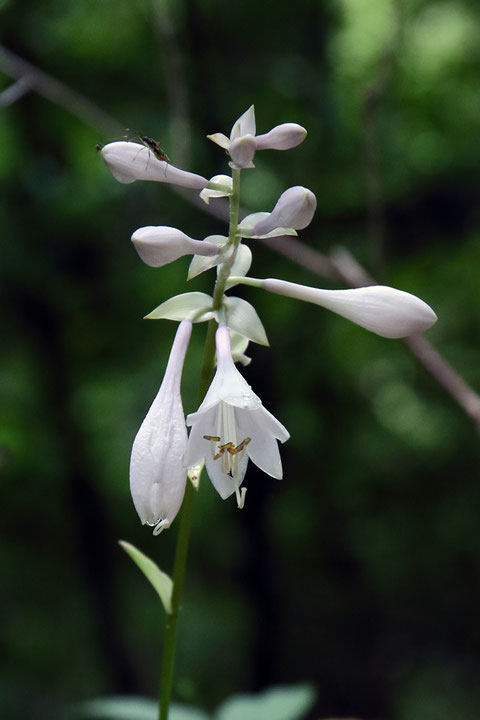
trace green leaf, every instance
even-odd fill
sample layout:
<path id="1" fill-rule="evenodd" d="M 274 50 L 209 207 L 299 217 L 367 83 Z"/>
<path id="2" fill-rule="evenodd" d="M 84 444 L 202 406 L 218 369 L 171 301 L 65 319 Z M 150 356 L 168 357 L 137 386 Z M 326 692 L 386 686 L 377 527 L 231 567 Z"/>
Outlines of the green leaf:
<path id="1" fill-rule="evenodd" d="M 313 704 L 315 700 L 315 691 L 310 685 L 297 686 L 275 687 L 257 695 L 245 695 L 235 696 L 229 699 L 222 704 L 215 715 L 213 720 L 300 720 Z"/>
<path id="2" fill-rule="evenodd" d="M 237 297 L 226 297 L 224 303 L 226 314 L 227 324 L 230 329 L 235 331 L 244 337 L 259 344 L 268 346 L 269 344 L 263 325 L 254 307 L 246 301 Z"/>
<path id="3" fill-rule="evenodd" d="M 73 712 L 68 716 L 73 720 L 119 720 L 158 720 L 158 701 L 142 697 L 126 696 L 100 698 L 82 703 L 73 708 Z M 208 715 L 198 708 L 173 703 L 170 708 L 169 720 L 210 720 Z"/>
<path id="4" fill-rule="evenodd" d="M 181 294 L 169 299 L 163 303 L 146 316 L 145 319 L 168 319 L 178 321 L 185 319 L 195 322 L 203 322 L 209 320 L 215 316 L 212 310 L 213 298 L 205 293 L 197 292 Z"/>
<path id="5" fill-rule="evenodd" d="M 94 720 L 157 720 L 158 714 L 158 702 L 147 698 L 130 696 L 132 697 L 110 697 L 95 699 L 82 703 L 74 708 L 72 717 L 80 719 L 87 718 Z"/>
<path id="6" fill-rule="evenodd" d="M 171 600 L 173 583 L 170 577 L 165 573 L 149 558 L 130 543 L 123 541 L 119 541 L 119 543 L 125 551 L 132 559 L 152 585 L 158 594 L 168 615 L 171 613 Z"/>
<path id="7" fill-rule="evenodd" d="M 187 280 L 190 280 L 202 273 L 216 266 L 226 258 L 222 252 L 217 255 L 209 256 L 194 255 L 190 264 L 188 272 Z M 228 241 L 227 237 L 220 235 L 213 235 L 205 238 L 206 241 L 216 245 L 219 249 L 224 247 Z"/>

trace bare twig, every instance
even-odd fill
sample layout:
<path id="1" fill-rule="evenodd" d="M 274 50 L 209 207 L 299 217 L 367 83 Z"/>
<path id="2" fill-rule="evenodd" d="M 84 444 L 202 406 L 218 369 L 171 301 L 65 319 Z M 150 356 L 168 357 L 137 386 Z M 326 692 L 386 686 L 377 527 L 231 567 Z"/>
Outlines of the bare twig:
<path id="1" fill-rule="evenodd" d="M 7 107 L 13 104 L 31 90 L 32 86 L 32 81 L 28 76 L 24 76 L 11 85 L 0 94 L 0 107 Z"/>
<path id="2" fill-rule="evenodd" d="M 35 81 L 31 89 L 60 105 L 99 131 L 105 131 L 107 125 L 118 132 L 122 126 L 83 96 L 17 57 L 0 45 L 0 69 L 12 77 L 34 76 Z M 328 257 L 317 251 L 310 248 L 296 238 L 283 237 L 275 239 L 263 240 L 264 244 L 316 274 L 331 280 L 337 279 L 346 285 L 356 287 L 375 284 L 374 280 L 349 252 L 344 248 L 335 248 Z M 480 397 L 431 345 L 423 336 L 413 336 L 404 340 L 405 344 L 437 382 L 441 385 L 473 421 L 480 433 Z M 222 220 L 226 218 L 226 207 L 219 201 L 207 205 L 197 197 L 178 188 L 177 191 L 189 202 L 196 205 L 211 215 Z"/>
<path id="3" fill-rule="evenodd" d="M 56 104 L 63 107 L 91 127 L 107 135 L 122 132 L 123 128 L 117 121 L 102 110 L 94 103 L 85 96 L 71 89 L 70 87 L 32 65 L 1 45 L 0 46 L 0 70 L 11 77 L 21 80 L 27 78 L 31 89 Z"/>

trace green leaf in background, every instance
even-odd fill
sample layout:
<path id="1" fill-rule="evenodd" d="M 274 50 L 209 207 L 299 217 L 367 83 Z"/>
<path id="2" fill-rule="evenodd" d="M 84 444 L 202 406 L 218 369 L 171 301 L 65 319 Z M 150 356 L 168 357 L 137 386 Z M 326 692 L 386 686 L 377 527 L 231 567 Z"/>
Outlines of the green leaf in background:
<path id="1" fill-rule="evenodd" d="M 74 718 L 82 719 L 101 720 L 157 720 L 158 712 L 158 702 L 144 697 L 130 696 L 132 697 L 109 697 L 96 699 L 85 702 L 75 707 L 73 714 Z"/>
<path id="2" fill-rule="evenodd" d="M 88 701 L 77 706 L 70 717 L 80 720 L 158 720 L 158 701 L 142 697 L 131 696 L 127 697 L 119 696 L 102 698 Z M 199 709 L 189 706 L 173 703 L 170 709 L 169 720 L 210 720 L 209 716 Z"/>
<path id="3" fill-rule="evenodd" d="M 167 613 L 171 614 L 171 600 L 173 584 L 171 578 L 165 573 L 149 558 L 130 543 L 123 541 L 119 541 L 119 543 L 125 551 L 132 559 L 152 585 L 157 592 Z"/>
<path id="4" fill-rule="evenodd" d="M 247 695 L 235 696 L 223 703 L 214 716 L 215 720 L 300 720 L 312 705 L 315 699 L 315 691 L 310 685 L 277 687 L 256 695 Z"/>

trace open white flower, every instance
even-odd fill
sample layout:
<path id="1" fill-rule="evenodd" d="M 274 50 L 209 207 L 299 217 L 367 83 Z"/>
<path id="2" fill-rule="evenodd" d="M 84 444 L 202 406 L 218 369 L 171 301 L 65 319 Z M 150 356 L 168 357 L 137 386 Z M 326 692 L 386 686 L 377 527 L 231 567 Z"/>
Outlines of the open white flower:
<path id="1" fill-rule="evenodd" d="M 172 523 L 181 505 L 185 490 L 187 475 L 187 470 L 184 464 L 184 457 L 187 445 L 187 434 L 180 392 L 180 384 L 184 360 L 191 333 L 192 325 L 190 321 L 185 320 L 180 323 L 172 347 L 166 371 L 160 388 L 135 438 L 132 449 L 130 465 L 130 488 L 134 504 L 142 523 L 154 527 L 154 534 L 158 534 Z"/>
<path id="2" fill-rule="evenodd" d="M 289 437 L 288 431 L 275 417 L 264 408 L 260 400 L 236 368 L 232 358 L 229 331 L 225 325 L 220 325 L 216 333 L 217 371 L 208 391 L 198 411 L 187 416 L 187 425 L 191 427 L 185 462 L 188 467 L 199 464 L 205 457 L 207 472 L 214 486 L 224 500 L 235 492 L 239 507 L 243 506 L 245 491 L 240 492 L 249 459 L 268 475 L 277 478 L 282 478 L 282 466 L 277 441 L 285 442 Z"/>
<path id="3" fill-rule="evenodd" d="M 102 157 L 115 179 L 120 182 L 126 184 L 132 183 L 137 180 L 147 180 L 179 185 L 184 187 L 201 190 L 208 186 L 208 180 L 202 176 L 177 168 L 170 163 L 157 159 L 148 146 L 137 143 L 122 141 L 106 144 L 101 151 Z"/>

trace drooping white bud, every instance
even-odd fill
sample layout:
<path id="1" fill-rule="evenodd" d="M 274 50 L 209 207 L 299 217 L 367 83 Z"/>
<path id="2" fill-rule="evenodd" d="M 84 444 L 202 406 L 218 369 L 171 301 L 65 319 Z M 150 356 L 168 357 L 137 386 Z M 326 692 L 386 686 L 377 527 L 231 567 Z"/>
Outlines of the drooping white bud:
<path id="1" fill-rule="evenodd" d="M 385 286 L 372 286 L 343 290 L 327 290 L 314 288 L 276 279 L 266 279 L 260 281 L 262 287 L 271 292 L 314 303 L 332 311 L 370 331 L 386 338 L 400 338 L 424 332 L 437 321 L 437 316 L 429 305 L 417 297 L 407 292 Z"/>
<path id="2" fill-rule="evenodd" d="M 256 143 L 255 139 L 252 135 L 246 134 L 232 141 L 229 148 L 229 154 L 232 160 L 233 166 L 239 169 L 253 168 L 254 166 L 252 161 L 256 150 Z"/>
<path id="3" fill-rule="evenodd" d="M 279 198 L 272 212 L 264 219 L 257 223 L 254 227 L 254 235 L 265 235 L 277 227 L 292 228 L 296 230 L 302 229 L 308 226 L 312 219 L 316 209 L 317 202 L 314 193 L 307 189 L 301 186 L 295 186 L 286 190 Z"/>
<path id="4" fill-rule="evenodd" d="M 200 190 L 208 186 L 208 179 L 199 175 L 182 170 L 162 160 L 159 160 L 147 146 L 132 142 L 119 141 L 105 145 L 101 151 L 102 157 L 115 179 L 122 183 L 128 184 L 138 180 L 146 180 L 162 182 Z"/>
<path id="5" fill-rule="evenodd" d="M 154 535 L 169 527 L 177 514 L 183 499 L 187 475 L 187 469 L 184 464 L 184 457 L 187 446 L 187 434 L 180 392 L 180 384 L 184 360 L 190 337 L 192 326 L 191 322 L 185 320 L 179 325 L 171 351 L 165 374 L 160 388 L 136 436 L 133 444 L 130 465 L 130 487 L 133 501 L 138 514 L 143 524 L 154 526 Z"/>
<path id="6" fill-rule="evenodd" d="M 187 254 L 209 256 L 215 256 L 218 252 L 218 247 L 211 242 L 194 240 L 176 228 L 165 226 L 147 226 L 137 229 L 133 234 L 131 239 L 141 259 L 148 265 L 152 267 L 161 267 Z"/>
<path id="7" fill-rule="evenodd" d="M 295 123 L 284 123 L 273 128 L 267 133 L 256 136 L 256 150 L 270 149 L 281 150 L 287 150 L 296 147 L 304 141 L 307 135 L 307 130 L 301 126 Z"/>

